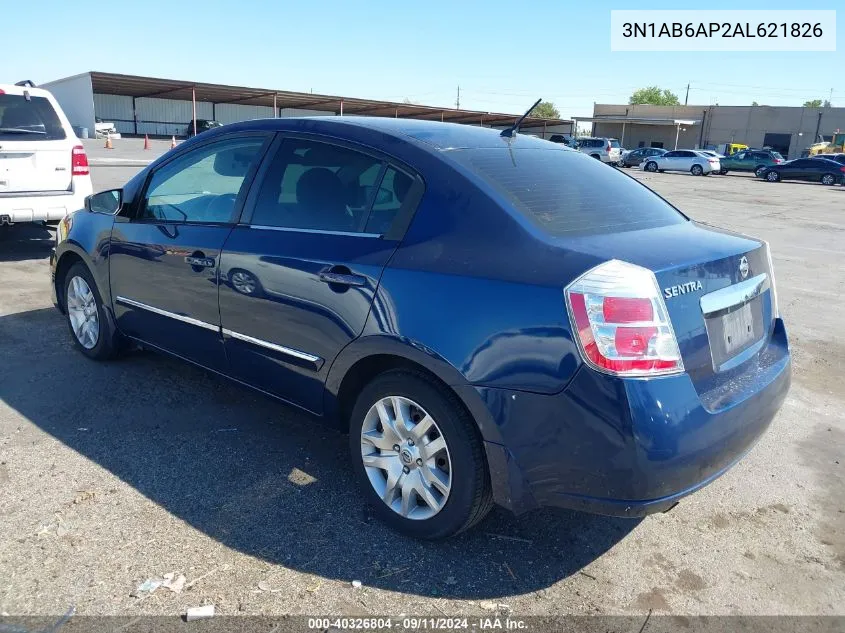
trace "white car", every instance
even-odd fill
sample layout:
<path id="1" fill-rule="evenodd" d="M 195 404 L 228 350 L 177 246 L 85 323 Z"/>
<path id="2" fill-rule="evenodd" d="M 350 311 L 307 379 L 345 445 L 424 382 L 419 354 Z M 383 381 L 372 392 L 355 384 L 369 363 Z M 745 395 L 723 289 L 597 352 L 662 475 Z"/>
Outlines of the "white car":
<path id="1" fill-rule="evenodd" d="M 93 192 L 87 156 L 81 143 L 76 136 L 67 118 L 54 98 L 48 91 L 37 88 L 29 81 L 13 85 L 0 84 L 0 226 L 21 222 L 47 221 L 54 222 L 83 207 L 85 198 Z"/>
<path id="2" fill-rule="evenodd" d="M 621 159 L 621 147 L 619 142 L 616 138 L 593 137 L 580 137 L 576 140 L 578 144 L 577 149 L 584 153 L 611 165 L 616 165 Z"/>
<path id="3" fill-rule="evenodd" d="M 640 169 L 651 172 L 677 171 L 690 173 L 695 176 L 706 175 L 721 171 L 720 162 L 717 157 L 708 155 L 701 151 L 695 150 L 673 150 L 659 156 L 649 157 L 640 164 Z"/>
<path id="4" fill-rule="evenodd" d="M 117 132 L 115 124 L 112 122 L 106 122 L 99 118 L 95 118 L 95 138 L 104 138 L 109 137 L 113 139 L 117 139 L 121 138 L 120 134 Z"/>

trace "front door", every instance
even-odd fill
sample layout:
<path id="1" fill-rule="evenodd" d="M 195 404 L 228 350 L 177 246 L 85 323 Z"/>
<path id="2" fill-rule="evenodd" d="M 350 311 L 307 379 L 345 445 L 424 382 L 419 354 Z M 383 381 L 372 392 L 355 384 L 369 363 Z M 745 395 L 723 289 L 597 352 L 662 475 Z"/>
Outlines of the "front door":
<path id="1" fill-rule="evenodd" d="M 252 172 L 260 157 L 267 137 L 263 135 L 241 135 L 210 142 L 178 154 L 152 171 L 142 193 L 114 224 L 109 254 L 111 294 L 118 327 L 127 335 L 218 371 L 226 369 L 219 322 L 217 276 L 220 251 L 239 213 Z"/>
<path id="2" fill-rule="evenodd" d="M 363 330 L 384 267 L 398 245 L 398 237 L 389 233 L 396 217 L 404 217 L 413 203 L 416 178 L 383 157 L 349 145 L 292 137 L 281 142 L 247 202 L 243 222 L 233 229 L 224 246 L 220 264 L 220 312 L 226 351 L 234 377 L 316 413 L 321 413 L 324 380 L 334 358 Z"/>

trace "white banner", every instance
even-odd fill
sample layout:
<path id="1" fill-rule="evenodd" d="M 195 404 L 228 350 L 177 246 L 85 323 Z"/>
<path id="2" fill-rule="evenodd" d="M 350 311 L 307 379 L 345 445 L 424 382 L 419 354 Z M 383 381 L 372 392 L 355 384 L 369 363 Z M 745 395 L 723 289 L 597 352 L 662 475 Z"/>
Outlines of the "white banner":
<path id="1" fill-rule="evenodd" d="M 621 51 L 836 51 L 836 10 L 611 10 L 611 51 Z"/>

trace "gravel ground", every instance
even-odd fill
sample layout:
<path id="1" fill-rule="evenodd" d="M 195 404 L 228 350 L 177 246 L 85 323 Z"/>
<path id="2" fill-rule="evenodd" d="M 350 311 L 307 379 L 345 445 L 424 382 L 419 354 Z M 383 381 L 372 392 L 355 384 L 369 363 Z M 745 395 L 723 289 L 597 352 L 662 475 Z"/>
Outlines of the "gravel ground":
<path id="1" fill-rule="evenodd" d="M 19 225 L 0 233 L 0 447 L 0 614 L 61 614 L 74 604 L 79 614 L 180 614 L 188 607 L 212 602 L 221 614 L 487 615 L 507 605 L 515 614 L 808 614 L 845 614 L 845 422 L 842 415 L 845 344 L 842 334 L 845 188 L 802 184 L 769 184 L 745 176 L 701 177 L 628 171 L 697 219 L 767 238 L 773 247 L 781 311 L 787 323 L 794 352 L 794 382 L 788 400 L 767 434 L 739 466 L 668 513 L 634 521 L 543 509 L 515 519 L 498 510 L 472 532 L 441 544 L 414 542 L 388 531 L 361 506 L 350 476 L 344 436 L 320 427 L 298 412 L 195 368 L 151 353 L 137 353 L 114 363 L 95 364 L 74 351 L 65 322 L 49 301 L 47 258 L 53 233 L 42 227 Z M 163 589 L 147 596 L 133 596 L 142 581 L 168 573 L 184 574 L 189 586 L 179 594 Z M 94 166 L 95 188 L 118 186 L 138 168 Z"/>

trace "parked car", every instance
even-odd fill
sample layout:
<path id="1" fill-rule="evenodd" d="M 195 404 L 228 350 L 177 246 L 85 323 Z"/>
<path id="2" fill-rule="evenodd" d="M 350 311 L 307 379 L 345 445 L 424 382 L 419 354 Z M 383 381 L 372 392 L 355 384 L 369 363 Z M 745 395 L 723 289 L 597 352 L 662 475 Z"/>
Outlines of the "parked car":
<path id="1" fill-rule="evenodd" d="M 646 159 L 650 157 L 660 156 L 669 151 L 661 148 L 645 147 L 641 147 L 630 151 L 621 157 L 620 164 L 623 167 L 629 167 L 638 166 Z"/>
<path id="2" fill-rule="evenodd" d="M 619 161 L 621 157 L 620 145 L 617 139 L 610 138 L 578 137 L 578 151 L 586 154 L 605 163 L 616 165 Z"/>
<path id="3" fill-rule="evenodd" d="M 767 167 L 785 162 L 783 156 L 778 152 L 771 150 L 765 150 L 756 149 L 752 150 L 742 150 L 731 155 L 720 159 L 720 174 L 725 175 L 731 171 L 736 171 L 753 172 L 759 177 Z"/>
<path id="4" fill-rule="evenodd" d="M 108 137 L 115 138 L 120 138 L 120 134 L 117 132 L 115 124 L 112 122 L 107 122 L 99 117 L 95 117 L 95 138 L 104 138 Z"/>
<path id="5" fill-rule="evenodd" d="M 819 158 L 823 159 L 832 160 L 840 164 L 845 165 L 845 153 L 839 153 L 835 154 L 820 154 L 812 157 L 815 158 Z"/>
<path id="6" fill-rule="evenodd" d="M 548 140 L 555 143 L 560 143 L 565 145 L 569 147 L 576 148 L 578 144 L 577 139 L 569 135 L 557 134 L 552 134 Z"/>
<path id="7" fill-rule="evenodd" d="M 196 119 L 196 133 L 197 135 L 203 132 L 223 126 L 223 124 L 217 121 L 201 119 Z M 186 133 L 186 137 L 190 138 L 195 135 L 193 121 L 187 124 Z"/>
<path id="8" fill-rule="evenodd" d="M 22 86 L 0 84 L 0 226 L 21 222 L 54 222 L 83 207 L 85 197 L 93 192 L 87 156 L 63 111 L 50 92 L 36 87 L 30 82 L 21 82 Z"/>
<path id="9" fill-rule="evenodd" d="M 688 172 L 695 176 L 708 175 L 721 169 L 719 159 L 705 154 L 701 151 L 693 150 L 673 150 L 658 156 L 649 157 L 641 162 L 640 168 L 650 172 L 679 171 Z"/>
<path id="10" fill-rule="evenodd" d="M 836 161 L 817 156 L 810 158 L 801 158 L 766 167 L 758 176 L 770 182 L 777 182 L 783 180 L 799 180 L 815 182 L 819 182 L 825 185 L 832 185 L 843 182 L 845 178 L 845 166 Z"/>
<path id="11" fill-rule="evenodd" d="M 521 134 L 505 138 L 497 130 L 428 121 L 362 117 L 249 120 L 197 136 L 157 159 L 121 188 L 90 196 L 85 209 L 61 224 L 50 262 L 54 300 L 67 319 L 71 341 L 83 356 L 102 361 L 136 343 L 175 355 L 297 406 L 348 431 L 351 462 L 362 496 L 385 522 L 410 536 L 441 539 L 480 521 L 495 502 L 517 514 L 544 505 L 632 517 L 665 510 L 731 468 L 764 432 L 783 402 L 790 383 L 790 352 L 777 305 L 771 258 L 766 242 L 693 222 L 646 187 L 578 152 Z"/>

